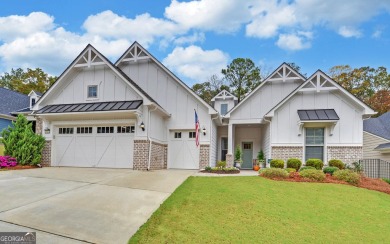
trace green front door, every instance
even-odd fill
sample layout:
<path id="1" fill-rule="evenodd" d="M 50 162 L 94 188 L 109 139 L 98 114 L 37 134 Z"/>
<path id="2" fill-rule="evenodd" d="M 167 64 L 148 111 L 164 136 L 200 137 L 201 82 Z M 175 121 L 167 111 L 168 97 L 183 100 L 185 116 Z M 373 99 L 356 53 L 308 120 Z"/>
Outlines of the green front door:
<path id="1" fill-rule="evenodd" d="M 253 158 L 253 143 L 251 142 L 243 142 L 242 145 L 243 156 L 242 157 L 243 163 L 242 168 L 245 169 L 251 169 L 253 166 L 252 162 Z"/>

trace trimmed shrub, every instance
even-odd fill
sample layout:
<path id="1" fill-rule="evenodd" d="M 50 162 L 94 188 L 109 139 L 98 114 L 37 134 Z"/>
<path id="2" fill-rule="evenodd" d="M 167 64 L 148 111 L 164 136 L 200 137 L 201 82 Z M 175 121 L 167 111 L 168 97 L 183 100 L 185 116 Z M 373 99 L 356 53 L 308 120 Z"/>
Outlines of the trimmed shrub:
<path id="1" fill-rule="evenodd" d="M 339 168 L 337 167 L 325 167 L 323 170 L 323 171 L 325 174 L 328 173 L 331 175 L 333 175 L 334 172 L 339 170 Z"/>
<path id="2" fill-rule="evenodd" d="M 309 166 L 304 166 L 302 167 L 301 167 L 299 171 L 301 172 L 302 171 L 310 169 L 317 169 L 315 167 Z"/>
<path id="3" fill-rule="evenodd" d="M 300 159 L 294 158 L 289 158 L 287 161 L 287 168 L 293 168 L 297 170 L 295 171 L 298 171 L 302 165 L 302 163 Z"/>
<path id="4" fill-rule="evenodd" d="M 283 169 L 284 167 L 284 161 L 280 159 L 274 159 L 270 161 L 270 167 L 273 168 L 279 168 Z"/>
<path id="5" fill-rule="evenodd" d="M 339 169 L 345 169 L 345 164 L 340 160 L 336 159 L 332 159 L 331 161 L 330 159 L 328 163 L 330 167 L 337 167 Z"/>
<path id="6" fill-rule="evenodd" d="M 390 183 L 390 179 L 384 178 L 382 178 L 382 180 L 388 183 L 389 185 Z"/>
<path id="7" fill-rule="evenodd" d="M 12 157 L 16 158 L 17 162 L 23 165 L 38 165 L 41 161 L 42 153 L 45 143 L 45 139 L 43 136 L 35 134 L 32 129 L 32 124 L 28 122 L 25 116 L 21 114 L 19 114 L 15 122 L 12 122 L 12 127 L 10 126 L 2 131 L 1 134 L 2 138 L 0 142 L 4 144 L 4 154 Z"/>
<path id="8" fill-rule="evenodd" d="M 269 178 L 287 178 L 289 175 L 286 170 L 278 168 L 268 168 L 264 169 L 261 169 L 259 172 L 260 176 L 266 177 Z"/>
<path id="9" fill-rule="evenodd" d="M 301 170 L 300 175 L 304 178 L 309 179 L 317 181 L 323 181 L 325 179 L 325 175 L 321 170 L 313 169 L 307 169 L 302 171 Z"/>
<path id="10" fill-rule="evenodd" d="M 226 167 L 226 161 L 218 161 L 217 163 L 217 167 L 224 168 Z"/>
<path id="11" fill-rule="evenodd" d="M 359 181 L 360 179 L 360 175 L 357 173 L 350 170 L 339 170 L 335 172 L 334 173 L 333 175 L 336 179 L 344 181 L 348 183 L 356 185 Z"/>
<path id="12" fill-rule="evenodd" d="M 308 159 L 306 162 L 306 166 L 311 166 L 319 170 L 322 170 L 324 164 L 323 164 L 322 160 L 318 159 Z"/>
<path id="13" fill-rule="evenodd" d="M 205 171 L 211 171 L 212 168 L 210 166 L 206 166 L 205 169 Z"/>
<path id="14" fill-rule="evenodd" d="M 296 169 L 294 168 L 286 168 L 286 170 L 285 168 L 286 172 L 291 173 L 292 172 L 296 172 Z"/>

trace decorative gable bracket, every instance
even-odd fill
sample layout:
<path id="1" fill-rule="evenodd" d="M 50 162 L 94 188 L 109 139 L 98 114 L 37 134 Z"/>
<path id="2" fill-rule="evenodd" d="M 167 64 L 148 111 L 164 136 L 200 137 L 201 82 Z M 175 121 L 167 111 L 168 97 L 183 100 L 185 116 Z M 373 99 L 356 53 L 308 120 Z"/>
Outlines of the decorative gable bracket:
<path id="1" fill-rule="evenodd" d="M 134 46 L 130 48 L 121 61 L 128 62 L 136 62 L 142 60 L 148 60 L 150 59 L 149 55 L 144 52 L 138 45 L 134 45 Z"/>
<path id="2" fill-rule="evenodd" d="M 74 66 L 75 67 L 89 67 L 99 65 L 104 65 L 105 63 L 102 59 L 92 48 L 88 48 L 85 52 L 79 59 Z"/>
<path id="3" fill-rule="evenodd" d="M 319 72 L 317 72 L 317 74 L 312 77 L 305 86 L 300 89 L 300 91 L 305 92 L 317 91 L 315 92 L 327 91 L 338 90 L 338 89 L 328 77 L 326 77 Z"/>

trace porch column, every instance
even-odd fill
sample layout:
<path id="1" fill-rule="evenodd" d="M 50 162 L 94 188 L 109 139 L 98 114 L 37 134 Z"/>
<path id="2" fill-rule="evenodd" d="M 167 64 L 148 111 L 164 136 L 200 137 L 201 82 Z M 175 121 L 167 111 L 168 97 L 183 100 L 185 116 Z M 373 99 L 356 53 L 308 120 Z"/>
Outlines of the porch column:
<path id="1" fill-rule="evenodd" d="M 234 162 L 233 154 L 234 136 L 234 129 L 233 124 L 229 124 L 228 127 L 228 153 L 226 155 L 226 159 L 227 167 L 232 167 Z"/>

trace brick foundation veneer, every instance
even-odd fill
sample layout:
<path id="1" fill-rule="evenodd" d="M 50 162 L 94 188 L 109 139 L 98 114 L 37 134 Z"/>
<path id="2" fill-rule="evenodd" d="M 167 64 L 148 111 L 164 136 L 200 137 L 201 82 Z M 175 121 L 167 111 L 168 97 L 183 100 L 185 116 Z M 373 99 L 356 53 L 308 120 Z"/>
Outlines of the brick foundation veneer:
<path id="1" fill-rule="evenodd" d="M 285 162 L 290 158 L 295 158 L 302 159 L 303 155 L 303 147 L 301 146 L 283 146 L 277 147 L 273 146 L 271 150 L 271 158 L 274 159 L 281 159 L 285 161 Z"/>
<path id="2" fill-rule="evenodd" d="M 134 140 L 133 164 L 133 169 L 138 170 L 147 170 L 149 157 L 149 140 Z M 152 141 L 151 155 L 150 160 L 150 170 L 163 169 L 167 169 L 167 145 L 161 144 Z"/>
<path id="3" fill-rule="evenodd" d="M 42 166 L 47 167 L 51 166 L 51 141 L 46 141 L 46 142 L 43 149 L 42 153 L 41 164 Z"/>
<path id="4" fill-rule="evenodd" d="M 359 146 L 328 146 L 327 149 L 327 159 L 329 160 L 334 159 L 338 159 L 344 162 L 349 164 L 359 160 L 362 159 L 363 155 L 363 147 Z"/>
<path id="5" fill-rule="evenodd" d="M 209 161 L 210 157 L 209 156 L 210 146 L 208 145 L 200 145 L 199 165 L 199 169 L 203 169 L 207 166 L 209 166 Z"/>

